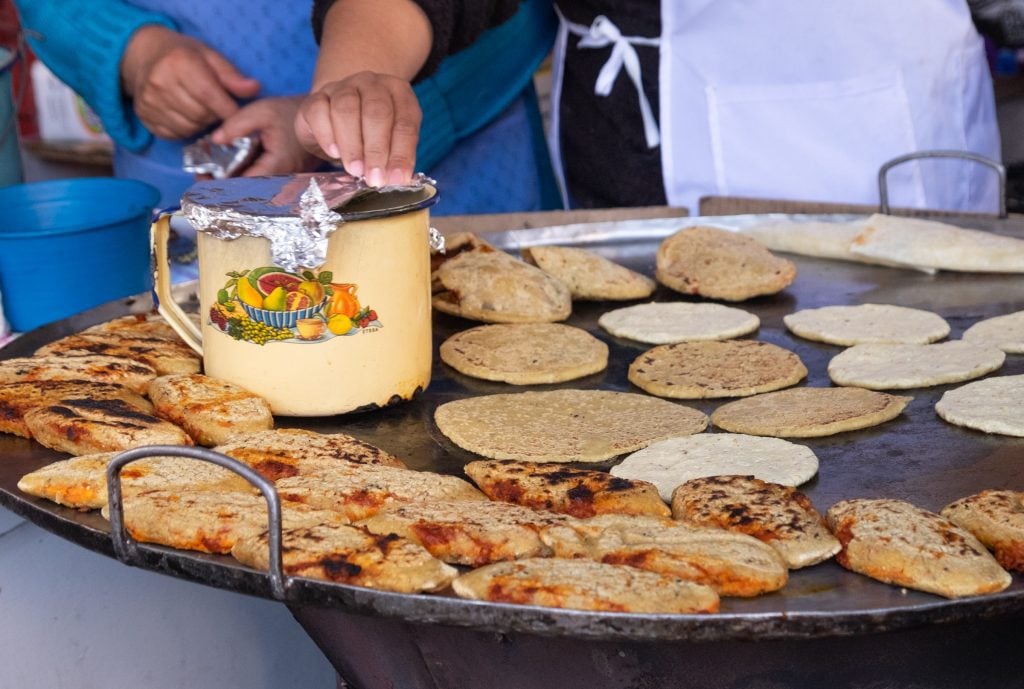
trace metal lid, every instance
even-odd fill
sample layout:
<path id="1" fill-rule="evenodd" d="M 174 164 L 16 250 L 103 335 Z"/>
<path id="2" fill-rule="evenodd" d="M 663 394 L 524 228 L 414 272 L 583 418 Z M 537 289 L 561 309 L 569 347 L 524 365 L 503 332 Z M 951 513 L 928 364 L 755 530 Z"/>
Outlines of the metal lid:
<path id="1" fill-rule="evenodd" d="M 362 179 L 343 173 L 305 173 L 293 175 L 257 177 L 237 177 L 196 182 L 182 196 L 182 214 L 197 231 L 228 240 L 243 236 L 263 237 L 270 240 L 275 264 L 292 271 L 302 268 L 316 269 L 325 261 L 327 239 L 340 223 L 344 222 L 396 215 L 429 207 L 438 200 L 434 181 L 421 174 L 416 175 L 409 186 L 369 187 Z"/>

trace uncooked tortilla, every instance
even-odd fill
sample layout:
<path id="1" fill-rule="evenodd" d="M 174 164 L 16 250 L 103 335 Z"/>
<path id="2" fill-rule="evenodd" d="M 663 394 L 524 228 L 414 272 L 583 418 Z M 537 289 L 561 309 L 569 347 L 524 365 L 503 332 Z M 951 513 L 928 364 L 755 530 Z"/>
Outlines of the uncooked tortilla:
<path id="1" fill-rule="evenodd" d="M 795 334 L 806 339 L 845 346 L 874 343 L 908 343 L 925 344 L 939 340 L 947 336 L 950 330 L 948 323 L 940 316 L 932 312 L 886 304 L 863 304 L 859 305 L 840 305 L 801 310 L 785 316 L 783 320 L 787 328 Z"/>
<path id="2" fill-rule="evenodd" d="M 1005 359 L 1005 353 L 997 348 L 958 340 L 935 344 L 866 344 L 850 347 L 834 357 L 828 365 L 828 372 L 834 384 L 880 390 L 919 388 L 970 380 L 987 374 L 1001 367 Z"/>
<path id="3" fill-rule="evenodd" d="M 750 475 L 765 481 L 790 486 L 797 486 L 811 479 L 818 472 L 818 459 L 810 448 L 782 439 L 732 433 L 706 433 L 692 436 L 672 438 L 655 443 L 630 455 L 610 470 L 613 475 L 624 478 L 647 481 L 655 485 L 663 499 L 669 502 L 676 487 L 694 478 L 722 475 Z"/>
<path id="4" fill-rule="evenodd" d="M 654 302 L 612 310 L 599 317 L 599 325 L 613 335 L 651 344 L 669 344 L 688 341 L 723 340 L 738 337 L 755 331 L 761 324 L 757 316 L 741 309 L 717 304 L 680 302 Z"/>
<path id="5" fill-rule="evenodd" d="M 950 423 L 989 433 L 1024 437 L 1024 375 L 994 377 L 971 383 L 946 392 L 936 405 L 936 411 L 940 417 Z"/>
<path id="6" fill-rule="evenodd" d="M 1008 353 L 1024 353 L 1024 310 L 1013 313 L 987 319 L 977 322 L 964 332 L 963 339 L 974 343 L 994 346 Z"/>

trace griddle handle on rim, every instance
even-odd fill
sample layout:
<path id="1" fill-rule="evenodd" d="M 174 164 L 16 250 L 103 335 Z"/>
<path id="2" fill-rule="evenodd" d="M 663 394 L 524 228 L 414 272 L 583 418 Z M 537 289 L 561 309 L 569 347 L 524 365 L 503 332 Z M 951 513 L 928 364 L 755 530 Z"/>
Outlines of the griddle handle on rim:
<path id="1" fill-rule="evenodd" d="M 1006 169 L 1001 163 L 989 158 L 969 151 L 951 150 L 926 150 L 902 155 L 885 162 L 879 169 L 878 175 L 879 195 L 879 212 L 883 214 L 890 214 L 888 195 L 887 176 L 890 169 L 903 163 L 914 160 L 932 158 L 952 158 L 972 161 L 986 166 L 994 170 L 998 176 L 999 182 L 999 218 L 1004 219 L 1008 217 L 1006 203 Z"/>
<path id="2" fill-rule="evenodd" d="M 257 487 L 266 499 L 268 506 L 269 573 L 271 589 L 275 599 L 285 602 L 291 579 L 284 576 L 282 560 L 282 523 L 280 499 L 273 484 L 250 467 L 226 455 L 203 448 L 171 445 L 151 445 L 128 450 L 117 455 L 111 460 L 106 469 L 106 478 L 108 490 L 108 506 L 114 551 L 119 560 L 133 566 L 138 559 L 138 543 L 128 535 L 124 524 L 123 503 L 120 472 L 124 466 L 139 459 L 164 456 L 185 457 L 205 461 L 228 469 L 238 474 Z"/>

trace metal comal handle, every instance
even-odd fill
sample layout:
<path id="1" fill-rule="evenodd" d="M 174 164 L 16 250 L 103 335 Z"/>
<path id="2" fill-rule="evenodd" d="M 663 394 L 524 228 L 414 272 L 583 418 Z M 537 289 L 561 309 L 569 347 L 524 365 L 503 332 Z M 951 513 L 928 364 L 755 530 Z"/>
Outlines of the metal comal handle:
<path id="1" fill-rule="evenodd" d="M 266 499 L 268 508 L 269 574 L 271 590 L 275 600 L 286 601 L 292 578 L 284 576 L 282 560 L 282 524 L 280 499 L 273 484 L 250 467 L 226 455 L 203 448 L 171 445 L 151 445 L 128 450 L 115 456 L 107 466 L 108 507 L 114 551 L 119 560 L 128 565 L 134 565 L 139 559 L 138 544 L 127 532 L 125 526 L 120 471 L 126 465 L 139 459 L 158 457 L 184 457 L 212 463 L 235 472 L 257 487 Z"/>
<path id="2" fill-rule="evenodd" d="M 1006 199 L 1006 168 L 999 162 L 973 152 L 954 150 L 926 150 L 902 155 L 888 161 L 881 166 L 878 173 L 879 195 L 879 209 L 882 214 L 890 214 L 888 194 L 887 175 L 890 169 L 903 163 L 913 160 L 935 158 L 950 158 L 970 161 L 990 167 L 998 175 L 999 185 L 999 218 L 1007 218 Z"/>

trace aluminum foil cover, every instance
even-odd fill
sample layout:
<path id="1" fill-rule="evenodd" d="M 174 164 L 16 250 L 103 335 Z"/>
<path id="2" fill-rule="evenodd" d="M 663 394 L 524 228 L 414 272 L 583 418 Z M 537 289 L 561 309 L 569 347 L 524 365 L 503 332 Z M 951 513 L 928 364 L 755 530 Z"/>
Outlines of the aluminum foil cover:
<path id="1" fill-rule="evenodd" d="M 263 177 L 240 177 L 198 182 L 188 189 L 182 197 L 182 214 L 196 230 L 220 239 L 229 240 L 244 236 L 263 237 L 270 241 L 274 264 L 292 272 L 302 269 L 316 270 L 325 263 L 328 237 L 344 219 L 344 207 L 355 199 L 371 194 L 384 194 L 397 191 L 419 191 L 434 181 L 418 173 L 409 185 L 374 188 L 367 185 L 363 179 L 340 172 L 329 172 Z"/>
<path id="2" fill-rule="evenodd" d="M 183 171 L 197 175 L 208 175 L 216 179 L 223 179 L 231 176 L 249 164 L 254 158 L 260 142 L 258 136 L 248 136 L 235 138 L 229 145 L 214 144 L 208 135 L 199 139 L 183 148 Z"/>

